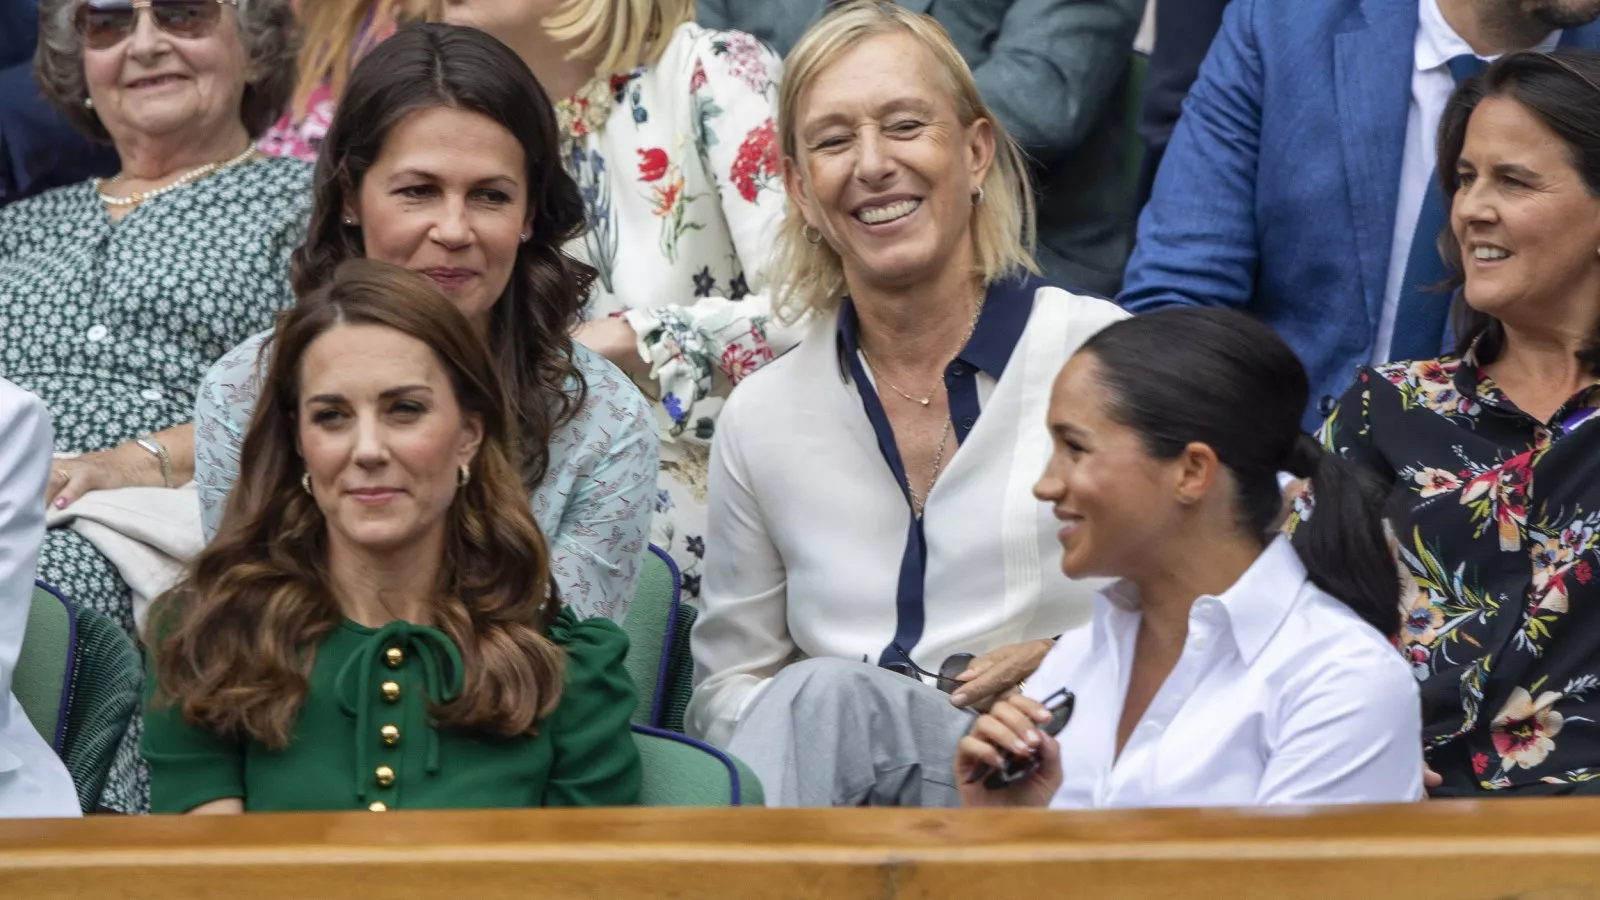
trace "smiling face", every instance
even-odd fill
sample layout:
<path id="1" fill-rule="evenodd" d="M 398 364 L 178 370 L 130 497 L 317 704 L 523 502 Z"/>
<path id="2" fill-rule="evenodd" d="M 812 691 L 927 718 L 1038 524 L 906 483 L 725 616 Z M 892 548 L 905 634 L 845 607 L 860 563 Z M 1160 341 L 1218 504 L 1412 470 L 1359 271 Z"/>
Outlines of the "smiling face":
<path id="1" fill-rule="evenodd" d="M 818 230 L 841 257 L 846 276 L 852 285 L 867 283 L 892 288 L 928 283 L 950 267 L 974 268 L 974 251 L 971 225 L 973 202 L 995 153 L 994 133 L 986 119 L 962 126 L 946 76 L 933 53 L 908 33 L 889 33 L 863 40 L 819 72 L 800 97 L 796 114 L 797 159 L 785 161 L 785 186 L 809 226 Z"/>
<path id="2" fill-rule="evenodd" d="M 1035 498 L 1050 505 L 1061 526 L 1058 538 L 1063 548 L 1061 570 L 1070 577 L 1104 576 L 1134 578 L 1149 565 L 1153 547 L 1159 547 L 1180 507 L 1174 490 L 1183 477 L 1180 462 L 1158 460 L 1149 455 L 1138 432 L 1109 418 L 1102 404 L 1108 392 L 1098 377 L 1098 364 L 1093 354 L 1082 352 L 1075 354 L 1055 380 L 1047 420 L 1054 448 L 1044 473 L 1034 487 Z"/>
<path id="3" fill-rule="evenodd" d="M 104 50 L 84 50 L 84 76 L 96 115 L 118 145 L 136 141 L 166 141 L 180 143 L 207 143 L 217 134 L 240 130 L 240 108 L 247 80 L 246 54 L 238 35 L 234 8 L 224 6 L 215 27 L 204 38 L 175 38 L 158 28 L 148 10 L 139 10 L 133 35 Z"/>
<path id="4" fill-rule="evenodd" d="M 329 540 L 370 553 L 390 554 L 431 545 L 440 547 L 451 505 L 457 492 L 459 467 L 473 459 L 482 440 L 481 421 L 461 409 L 446 368 L 426 344 L 392 328 L 364 325 L 338 325 L 310 343 L 301 362 L 297 416 L 297 443 L 311 481 L 313 495 L 328 524 Z"/>
<path id="5" fill-rule="evenodd" d="M 1541 120 L 1512 98 L 1492 97 L 1481 102 L 1470 118 L 1457 168 L 1460 185 L 1452 201 L 1451 228 L 1461 248 L 1465 274 L 1464 297 L 1473 308 L 1514 326 L 1565 327 L 1589 333 L 1596 314 L 1594 298 L 1600 295 L 1600 202 L 1589 193 L 1571 162 L 1567 146 Z"/>
<path id="6" fill-rule="evenodd" d="M 367 257 L 405 267 L 431 278 L 476 326 L 486 327 L 493 307 L 505 291 L 515 269 L 522 234 L 531 234 L 533 213 L 527 201 L 525 153 L 513 133 L 481 113 L 446 107 L 430 107 L 409 114 L 391 129 L 376 160 L 363 177 L 354 204 L 347 202 L 343 213 L 361 228 Z"/>

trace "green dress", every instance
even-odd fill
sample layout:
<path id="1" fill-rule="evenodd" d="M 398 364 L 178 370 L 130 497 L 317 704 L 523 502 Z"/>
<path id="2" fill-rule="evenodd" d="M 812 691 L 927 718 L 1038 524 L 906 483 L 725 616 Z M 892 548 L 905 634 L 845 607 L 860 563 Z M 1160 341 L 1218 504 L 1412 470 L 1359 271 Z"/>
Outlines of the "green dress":
<path id="1" fill-rule="evenodd" d="M 275 752 L 253 740 L 222 737 L 188 724 L 174 705 L 151 705 L 155 677 L 148 677 L 142 750 L 150 768 L 152 812 L 177 813 L 220 798 L 242 797 L 246 811 L 272 811 L 630 805 L 637 802 L 643 772 L 628 724 L 636 693 L 623 663 L 629 641 L 617 624 L 603 618 L 581 621 L 564 608 L 551 636 L 566 652 L 564 689 L 557 709 L 541 723 L 537 737 L 483 738 L 429 725 L 428 699 L 450 696 L 459 683 L 460 658 L 452 641 L 438 630 L 397 620 L 377 629 L 345 620 L 319 642 L 307 692 L 288 747 Z"/>

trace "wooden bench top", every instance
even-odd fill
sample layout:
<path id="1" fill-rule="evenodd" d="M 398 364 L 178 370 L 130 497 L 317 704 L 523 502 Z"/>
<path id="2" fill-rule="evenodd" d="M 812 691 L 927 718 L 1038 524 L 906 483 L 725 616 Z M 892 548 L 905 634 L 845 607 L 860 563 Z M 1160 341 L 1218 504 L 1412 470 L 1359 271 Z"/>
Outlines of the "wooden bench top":
<path id="1" fill-rule="evenodd" d="M 1339 898 L 1574 900 L 1600 896 L 1600 800 L 1545 798 L 1323 809 L 1109 811 L 1092 813 L 888 810 L 642 809 L 317 814 L 0 821 L 0 899 L 227 897 L 232 900 L 495 898 L 956 898 L 968 900 L 1057 897 Z"/>

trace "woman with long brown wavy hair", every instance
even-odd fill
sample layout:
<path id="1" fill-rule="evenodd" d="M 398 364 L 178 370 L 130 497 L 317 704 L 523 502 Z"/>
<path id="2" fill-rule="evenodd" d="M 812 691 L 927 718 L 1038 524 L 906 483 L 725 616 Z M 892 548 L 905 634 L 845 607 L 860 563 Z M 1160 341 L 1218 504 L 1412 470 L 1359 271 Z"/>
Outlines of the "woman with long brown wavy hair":
<path id="1" fill-rule="evenodd" d="M 294 253 L 292 280 L 297 297 L 323 284 L 341 262 L 362 257 L 392 263 L 430 277 L 485 338 L 510 400 L 524 459 L 523 492 L 550 544 L 551 566 L 563 597 L 580 616 L 622 619 L 633 596 L 654 510 L 659 441 L 646 399 L 614 365 L 570 338 L 596 272 L 564 249 L 586 228 L 580 189 L 562 167 L 552 105 L 519 57 L 495 39 L 474 29 L 432 24 L 406 26 L 362 60 L 351 77 L 315 170 L 313 210 L 305 243 Z M 196 399 L 196 481 L 207 533 L 214 533 L 231 487 L 241 474 L 238 449 L 260 392 L 262 332 L 226 353 L 208 372 Z"/>
<path id="2" fill-rule="evenodd" d="M 271 343 L 266 389 L 244 441 L 242 476 L 215 539 L 196 560 L 184 584 L 154 606 L 147 635 L 152 654 L 142 750 L 151 767 L 152 810 L 170 812 L 629 804 L 637 799 L 641 769 L 628 724 L 636 699 L 624 665 L 627 637 L 608 619 L 577 620 L 553 587 L 546 543 L 524 500 L 517 429 L 489 351 L 466 317 L 429 282 L 396 266 L 361 260 L 346 263 L 283 317 Z"/>

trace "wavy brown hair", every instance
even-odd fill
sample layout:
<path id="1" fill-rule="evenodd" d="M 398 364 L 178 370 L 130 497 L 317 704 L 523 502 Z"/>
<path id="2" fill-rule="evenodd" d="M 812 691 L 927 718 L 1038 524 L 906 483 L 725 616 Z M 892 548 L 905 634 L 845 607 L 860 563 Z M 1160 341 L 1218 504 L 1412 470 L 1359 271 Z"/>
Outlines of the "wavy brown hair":
<path id="1" fill-rule="evenodd" d="M 511 278 L 492 310 L 489 331 L 491 351 L 513 409 L 524 451 L 524 485 L 531 492 L 542 480 L 548 466 L 550 437 L 582 407 L 587 388 L 574 363 L 570 328 L 577 323 L 597 271 L 563 251 L 587 226 L 580 190 L 562 166 L 553 107 L 524 62 L 505 45 L 477 29 L 438 24 L 408 24 L 362 59 L 352 74 L 321 148 L 314 176 L 314 201 L 306 242 L 292 256 L 291 281 L 298 297 L 324 282 L 343 261 L 366 256 L 361 228 L 343 223 L 344 199 L 357 196 L 390 131 L 410 114 L 427 108 L 446 107 L 482 113 L 515 136 L 525 153 L 528 206 L 534 218 L 531 238 L 520 246 Z"/>
<path id="2" fill-rule="evenodd" d="M 463 657 L 462 688 L 459 698 L 431 709 L 438 724 L 490 735 L 529 735 L 560 700 L 564 655 L 548 635 L 560 605 L 550 579 L 547 545 L 527 505 L 506 397 L 484 343 L 460 311 L 431 283 L 401 268 L 358 259 L 341 265 L 326 284 L 283 314 L 270 345 L 266 387 L 243 442 L 239 481 L 232 492 L 217 536 L 194 560 L 184 583 L 154 605 L 147 629 L 148 644 L 154 648 L 159 700 L 180 706 L 186 720 L 217 734 L 252 738 L 273 749 L 286 746 L 307 691 L 317 645 L 342 620 L 341 608 L 331 592 L 325 516 L 300 483 L 303 466 L 296 446 L 302 360 L 317 338 L 342 325 L 369 324 L 393 329 L 425 343 L 447 370 L 462 411 L 481 418 L 484 436 L 468 481 L 450 506 L 432 623 L 452 639 Z"/>

